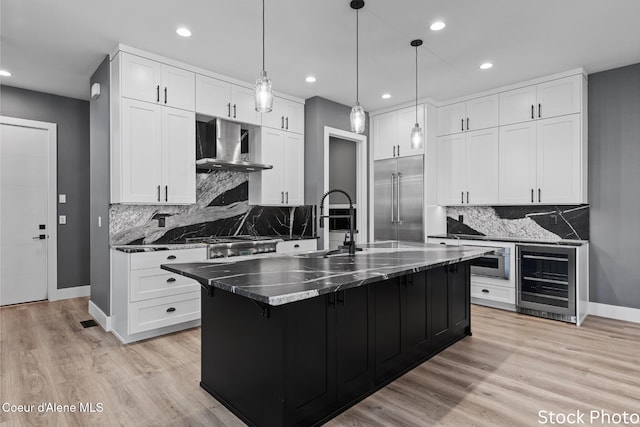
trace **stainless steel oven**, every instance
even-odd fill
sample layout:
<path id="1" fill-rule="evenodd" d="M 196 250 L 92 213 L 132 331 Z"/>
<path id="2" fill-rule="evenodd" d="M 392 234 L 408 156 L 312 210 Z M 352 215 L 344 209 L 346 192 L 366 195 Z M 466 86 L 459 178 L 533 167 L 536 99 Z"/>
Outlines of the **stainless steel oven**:
<path id="1" fill-rule="evenodd" d="M 509 262 L 510 248 L 495 248 L 494 252 L 472 260 L 470 262 L 470 273 L 473 275 L 493 277 L 503 279 L 508 279 L 510 273 Z"/>
<path id="2" fill-rule="evenodd" d="M 517 311 L 527 314 L 575 323 L 576 319 L 576 305 L 575 301 L 576 281 L 576 261 L 575 248 L 568 247 L 533 245 L 516 245 L 517 255 Z"/>

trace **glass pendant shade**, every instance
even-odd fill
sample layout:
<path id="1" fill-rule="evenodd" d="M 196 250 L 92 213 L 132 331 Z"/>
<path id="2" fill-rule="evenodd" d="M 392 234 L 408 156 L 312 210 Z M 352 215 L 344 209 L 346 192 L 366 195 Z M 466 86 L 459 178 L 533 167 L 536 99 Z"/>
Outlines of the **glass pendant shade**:
<path id="1" fill-rule="evenodd" d="M 364 109 L 360 105 L 358 101 L 352 109 L 350 115 L 350 119 L 351 131 L 355 133 L 362 134 L 365 130 L 365 118 L 366 120 Z"/>
<path id="2" fill-rule="evenodd" d="M 267 76 L 267 72 L 263 70 L 260 74 L 256 82 L 255 89 L 255 107 L 256 111 L 263 113 L 267 113 L 272 111 L 273 105 L 273 96 L 271 80 Z"/>
<path id="3" fill-rule="evenodd" d="M 424 137 L 423 131 L 420 127 L 418 123 L 416 123 L 411 132 L 411 148 L 414 149 L 420 149 L 423 147 L 423 143 Z"/>

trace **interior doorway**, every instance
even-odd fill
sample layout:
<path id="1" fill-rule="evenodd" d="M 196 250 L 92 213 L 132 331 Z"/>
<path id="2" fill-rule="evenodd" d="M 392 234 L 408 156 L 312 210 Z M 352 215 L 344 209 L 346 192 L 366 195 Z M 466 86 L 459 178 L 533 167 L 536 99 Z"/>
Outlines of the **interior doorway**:
<path id="1" fill-rule="evenodd" d="M 0 306 L 47 299 L 53 297 L 57 288 L 56 215 L 56 124 L 4 117 L 0 117 Z"/>
<path id="2" fill-rule="evenodd" d="M 324 192 L 337 188 L 344 190 L 351 196 L 356 212 L 356 223 L 355 227 L 358 232 L 355 236 L 356 243 L 367 242 L 368 219 L 367 176 L 367 136 L 325 126 L 324 131 Z M 347 221 L 329 219 L 326 223 L 329 225 L 323 228 L 323 235 L 324 249 L 333 249 L 344 241 L 344 237 L 348 227 Z M 349 206 L 346 197 L 340 194 L 332 194 L 327 198 L 328 209 L 325 209 L 325 214 L 331 213 L 332 209 L 337 214 L 347 213 Z"/>

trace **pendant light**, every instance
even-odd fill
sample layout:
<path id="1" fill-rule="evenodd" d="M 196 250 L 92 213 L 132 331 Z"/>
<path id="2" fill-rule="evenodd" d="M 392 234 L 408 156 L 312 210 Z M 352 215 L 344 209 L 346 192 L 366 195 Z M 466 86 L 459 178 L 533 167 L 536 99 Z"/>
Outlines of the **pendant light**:
<path id="1" fill-rule="evenodd" d="M 273 107 L 273 97 L 271 80 L 267 77 L 267 73 L 265 67 L 265 9 L 264 0 L 262 0 L 262 54 L 263 66 L 255 85 L 255 109 L 257 112 L 266 113 L 271 112 Z"/>
<path id="2" fill-rule="evenodd" d="M 360 134 L 364 132 L 365 128 L 365 113 L 359 102 L 359 28 L 359 9 L 363 8 L 366 3 L 362 0 L 352 0 L 350 3 L 351 8 L 356 10 L 356 103 L 353 107 L 350 114 L 350 121 L 351 131 Z"/>
<path id="3" fill-rule="evenodd" d="M 420 127 L 418 121 L 418 47 L 422 45 L 424 41 L 417 39 L 410 42 L 411 46 L 415 48 L 415 61 L 416 73 L 415 96 L 416 122 L 411 132 L 411 149 L 421 149 L 423 145 L 424 136 L 423 131 Z"/>

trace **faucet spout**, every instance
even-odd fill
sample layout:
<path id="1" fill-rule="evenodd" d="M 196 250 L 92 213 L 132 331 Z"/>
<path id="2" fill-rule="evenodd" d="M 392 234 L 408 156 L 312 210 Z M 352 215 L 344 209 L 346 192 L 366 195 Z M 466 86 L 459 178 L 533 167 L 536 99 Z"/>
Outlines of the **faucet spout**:
<path id="1" fill-rule="evenodd" d="M 324 218 L 330 218 L 330 215 L 324 215 L 323 211 L 324 207 L 324 202 L 326 198 L 332 193 L 340 193 L 346 196 L 349 202 L 349 229 L 350 233 L 349 240 L 347 243 L 350 255 L 354 255 L 356 251 L 355 240 L 354 242 L 355 226 L 354 222 L 355 214 L 353 205 L 352 200 L 348 193 L 343 190 L 339 189 L 333 189 L 326 192 L 322 197 L 320 203 L 319 228 L 324 228 Z"/>

